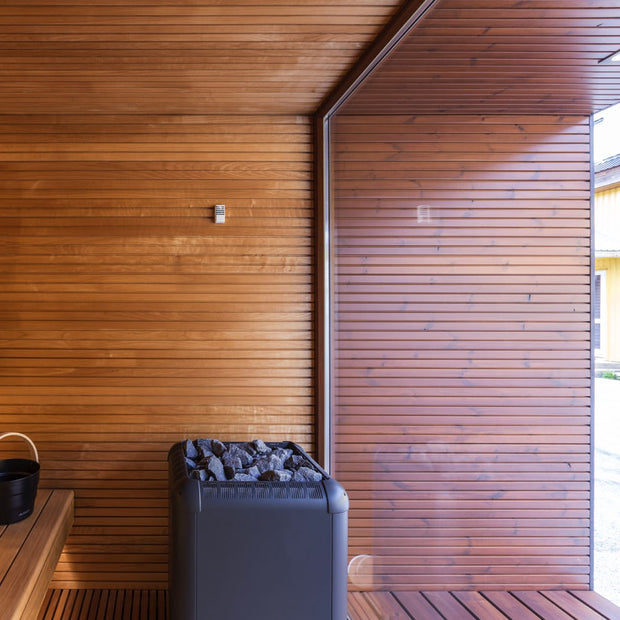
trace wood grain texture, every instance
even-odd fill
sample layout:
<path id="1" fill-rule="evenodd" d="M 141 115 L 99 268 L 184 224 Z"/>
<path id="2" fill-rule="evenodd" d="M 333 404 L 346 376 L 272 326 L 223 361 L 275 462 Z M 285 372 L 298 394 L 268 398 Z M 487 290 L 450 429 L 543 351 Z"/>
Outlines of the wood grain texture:
<path id="1" fill-rule="evenodd" d="M 535 618 L 542 620 L 559 620 L 565 616 L 564 609 L 568 609 L 584 595 L 590 600 L 589 608 L 594 618 L 612 620 L 618 617 L 619 608 L 593 592 L 585 591 L 559 591 L 555 593 L 560 600 L 542 615 L 535 615 L 510 592 L 489 590 L 478 593 L 441 591 L 368 592 L 349 592 L 347 620 L 384 620 L 388 619 L 415 620 L 473 619 L 486 620 L 501 618 L 516 620 Z M 49 590 L 38 620 L 72 620 L 76 619 L 103 620 L 113 619 L 134 620 L 167 620 L 166 608 L 167 592 L 163 590 L 75 590 Z M 483 607 L 478 604 L 481 600 L 492 602 L 495 607 Z M 501 610 L 505 615 L 498 615 Z"/>
<path id="2" fill-rule="evenodd" d="M 620 10 L 617 3 L 582 0 L 565 3 L 500 0 L 472 3 L 467 0 L 439 0 L 401 41 L 396 49 L 345 104 L 340 112 L 350 114 L 524 114 L 558 113 L 571 114 L 589 114 L 617 103 L 620 98 L 620 67 L 599 62 L 620 48 L 618 29 Z"/>
<path id="3" fill-rule="evenodd" d="M 309 114 L 314 113 L 404 4 L 394 0 L 301 0 L 293 4 L 280 0 L 181 0 L 172 4 L 166 0 L 145 0 L 131 5 L 115 0 L 70 0 L 49 3 L 9 0 L 0 7 L 0 97 L 3 113 L 103 114 Z M 620 100 L 618 67 L 598 62 L 618 49 L 618 8 L 615 3 L 574 0 L 569 5 L 496 0 L 471 5 L 464 0 L 439 0 L 361 90 L 366 97 L 351 99 L 345 108 L 352 113 L 490 113 L 592 113 Z M 381 93 L 389 97 L 389 110 Z"/>
<path id="4" fill-rule="evenodd" d="M 71 620 L 75 619 L 102 620 L 166 620 L 168 616 L 167 611 L 167 591 L 163 589 L 53 589 L 48 592 L 38 620 Z"/>
<path id="5" fill-rule="evenodd" d="M 172 444 L 187 437 L 212 436 L 227 440 L 261 437 L 267 440 L 294 440 L 314 452 L 313 331 L 313 235 L 311 122 L 307 117 L 209 116 L 98 116 L 8 116 L 0 119 L 2 183 L 0 189 L 0 315 L 2 323 L 0 375 L 0 428 L 28 433 L 40 450 L 42 488 L 61 487 L 75 489 L 75 525 L 52 582 L 57 587 L 166 587 L 167 577 L 167 453 Z M 222 226 L 213 224 L 213 205 L 226 203 L 228 220 Z"/>
<path id="6" fill-rule="evenodd" d="M 37 494 L 33 513 L 26 519 L 8 526 L 2 526 L 0 533 L 0 604 L 3 617 L 12 620 L 34 620 L 38 615 L 57 563 L 73 522 L 73 492 L 66 490 L 56 489 L 52 491 L 42 489 Z"/>
<path id="7" fill-rule="evenodd" d="M 395 0 L 357 0 L 284 2 L 280 0 L 230 0 L 224 3 L 208 0 L 184 0 L 176 2 L 153 0 L 128 4 L 114 0 L 72 0 L 60 3 L 20 2 L 10 1 L 0 6 L 0 96 L 3 113 L 99 114 L 104 113 L 205 114 L 311 114 L 365 48 L 376 36 L 400 3 Z"/>
<path id="8" fill-rule="evenodd" d="M 335 272 L 335 475 L 350 493 L 350 556 L 357 557 L 351 587 L 389 590 L 498 588 L 587 588 L 589 580 L 590 454 L 590 292 L 589 121 L 583 117 L 566 117 L 372 116 L 336 115 L 333 141 Z"/>

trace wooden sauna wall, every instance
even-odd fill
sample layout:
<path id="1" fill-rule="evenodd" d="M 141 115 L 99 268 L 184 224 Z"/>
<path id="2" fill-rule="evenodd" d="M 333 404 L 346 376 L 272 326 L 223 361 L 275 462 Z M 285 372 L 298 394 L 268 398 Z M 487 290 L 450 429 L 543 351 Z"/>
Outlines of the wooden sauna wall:
<path id="1" fill-rule="evenodd" d="M 524 116 L 337 116 L 334 122 L 335 320 L 335 475 L 351 494 L 350 547 L 353 589 L 588 588 L 590 574 L 590 168 L 589 119 L 585 117 Z"/>
<path id="2" fill-rule="evenodd" d="M 0 323 L 0 429 L 27 433 L 39 447 L 42 487 L 74 488 L 76 495 L 75 524 L 52 583 L 53 587 L 165 587 L 167 582 L 167 451 L 173 443 L 188 437 L 292 439 L 314 450 L 312 302 L 313 236 L 311 124 L 306 117 L 112 116 L 0 116 Z M 226 204 L 226 224 L 213 224 L 214 204 Z"/>

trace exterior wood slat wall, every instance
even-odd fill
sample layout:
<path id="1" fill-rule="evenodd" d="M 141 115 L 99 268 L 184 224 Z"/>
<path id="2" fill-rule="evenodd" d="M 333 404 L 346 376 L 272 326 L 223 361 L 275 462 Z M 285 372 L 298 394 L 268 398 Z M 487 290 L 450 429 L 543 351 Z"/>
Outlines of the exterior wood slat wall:
<path id="1" fill-rule="evenodd" d="M 42 486 L 75 489 L 75 524 L 52 583 L 56 587 L 165 587 L 167 582 L 167 450 L 185 437 L 214 436 L 225 440 L 261 437 L 267 440 L 293 439 L 314 450 L 313 341 L 313 235 L 311 122 L 305 117 L 86 117 L 0 116 L 0 319 L 2 323 L 0 366 L 0 429 L 26 432 L 40 449 Z M 213 204 L 226 203 L 226 224 L 213 224 Z"/>
<path id="2" fill-rule="evenodd" d="M 353 589 L 587 588 L 589 583 L 590 417 L 590 196 L 589 119 L 585 117 L 337 116 L 334 121 L 335 321 L 335 475 L 351 493 L 350 550 Z"/>

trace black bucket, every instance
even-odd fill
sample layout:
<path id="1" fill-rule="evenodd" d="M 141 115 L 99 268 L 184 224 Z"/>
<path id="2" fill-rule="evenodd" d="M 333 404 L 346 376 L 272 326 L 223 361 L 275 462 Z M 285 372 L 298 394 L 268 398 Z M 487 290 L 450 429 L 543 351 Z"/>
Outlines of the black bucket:
<path id="1" fill-rule="evenodd" d="M 7 433 L 0 435 L 0 439 L 10 436 L 18 436 L 28 441 L 34 456 L 36 460 L 22 459 L 8 459 L 0 460 L 0 525 L 6 525 L 20 521 L 31 515 L 33 511 L 39 477 L 40 466 L 38 462 L 38 454 L 34 445 L 28 437 L 19 433 Z"/>

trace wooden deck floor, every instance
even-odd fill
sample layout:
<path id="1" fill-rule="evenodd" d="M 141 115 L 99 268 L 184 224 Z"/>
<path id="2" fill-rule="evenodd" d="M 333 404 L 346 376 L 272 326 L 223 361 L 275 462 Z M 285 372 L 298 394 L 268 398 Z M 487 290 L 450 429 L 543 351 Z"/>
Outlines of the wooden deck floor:
<path id="1" fill-rule="evenodd" d="M 407 592 L 350 592 L 348 605 L 350 620 L 506 620 L 620 620 L 620 608 L 593 592 L 585 591 L 526 591 L 514 592 L 492 591 L 478 592 L 472 591 L 464 592 L 422 592 L 411 591 Z"/>
<path id="2" fill-rule="evenodd" d="M 349 620 L 478 620 L 620 620 L 620 608 L 593 592 L 583 591 L 533 591 L 511 592 L 487 591 L 483 592 L 355 592 L 349 594 Z M 166 620 L 166 607 L 167 593 L 163 590 L 49 590 L 38 620 Z"/>

